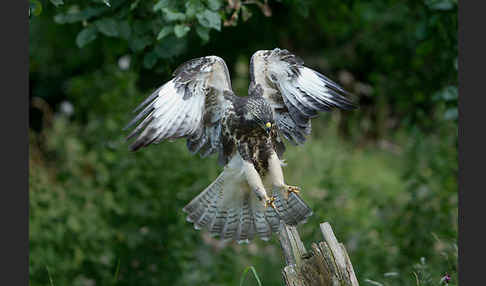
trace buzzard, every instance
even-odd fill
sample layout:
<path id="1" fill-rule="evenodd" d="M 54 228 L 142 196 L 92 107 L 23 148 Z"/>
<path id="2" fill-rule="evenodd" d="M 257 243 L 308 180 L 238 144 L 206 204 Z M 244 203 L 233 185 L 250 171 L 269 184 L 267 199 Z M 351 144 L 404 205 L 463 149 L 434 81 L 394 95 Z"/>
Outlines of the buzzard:
<path id="1" fill-rule="evenodd" d="M 132 151 L 169 139 L 187 138 L 187 148 L 193 153 L 200 153 L 203 157 L 217 152 L 220 164 L 224 165 L 224 170 L 209 186 L 183 208 L 187 214 L 187 220 L 193 223 L 196 229 L 206 228 L 214 235 L 218 235 L 223 239 L 234 240 L 247 243 L 256 236 L 268 241 L 273 233 L 279 232 L 280 220 L 289 225 L 295 225 L 306 220 L 313 212 L 298 194 L 300 189 L 285 183 L 282 168 L 282 156 L 285 150 L 283 137 L 294 144 L 303 144 L 311 131 L 311 119 L 317 116 L 319 111 L 329 111 L 334 108 L 349 110 L 355 108 L 354 104 L 344 96 L 348 93 L 325 76 L 303 65 L 303 61 L 288 51 L 276 48 L 272 50 L 261 50 L 254 53 L 250 62 L 250 83 L 247 97 L 236 96 L 232 89 L 229 73 L 224 60 L 216 56 L 209 56 L 193 59 L 179 66 L 173 74 L 173 78 L 159 88 L 135 109 L 138 114 L 125 128 L 129 128 L 142 120 L 126 138 L 138 137 L 129 145 Z"/>

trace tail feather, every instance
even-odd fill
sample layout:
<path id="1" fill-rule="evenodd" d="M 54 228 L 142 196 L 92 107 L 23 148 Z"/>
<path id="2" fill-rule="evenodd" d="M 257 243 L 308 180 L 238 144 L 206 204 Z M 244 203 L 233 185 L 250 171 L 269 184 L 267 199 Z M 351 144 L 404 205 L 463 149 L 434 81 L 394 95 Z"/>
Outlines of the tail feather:
<path id="1" fill-rule="evenodd" d="M 252 238 L 251 235 L 250 228 L 251 230 L 251 216 L 250 207 L 249 203 L 248 196 L 243 197 L 243 203 L 240 210 L 240 222 L 239 220 L 238 229 L 235 238 L 238 242 L 248 241 Z"/>
<path id="2" fill-rule="evenodd" d="M 300 223 L 304 223 L 306 222 L 308 217 L 310 217 L 313 213 L 309 206 L 303 201 L 301 197 L 296 194 L 292 193 L 291 193 L 288 200 L 288 207 L 286 208 L 288 213 L 288 216 L 294 219 L 294 224 L 292 225 L 296 225 Z"/>
<path id="3" fill-rule="evenodd" d="M 218 176 L 218 178 L 214 181 L 202 192 L 183 208 L 183 212 L 184 211 L 191 214 L 192 213 L 201 207 L 205 207 L 202 204 L 208 200 L 208 198 L 214 198 L 215 195 L 222 195 L 222 186 L 224 182 L 223 173 Z"/>
<path id="4" fill-rule="evenodd" d="M 194 222 L 195 226 L 195 227 L 202 228 L 211 223 L 214 219 L 217 213 L 217 202 L 220 196 L 218 194 L 214 196 L 213 196 L 206 207 L 204 212 L 198 220 Z"/>
<path id="5" fill-rule="evenodd" d="M 219 210 L 211 225 L 209 229 L 211 234 L 215 236 L 218 235 L 220 235 L 222 231 L 225 224 L 226 219 L 227 215 L 227 211 L 224 209 L 220 209 L 222 210 Z"/>
<path id="6" fill-rule="evenodd" d="M 225 239 L 232 238 L 235 233 L 236 233 L 238 225 L 239 217 L 239 215 L 236 208 L 233 208 L 228 210 L 228 217 L 227 217 L 225 225 L 221 233 L 221 238 Z"/>
<path id="7" fill-rule="evenodd" d="M 267 241 L 270 239 L 272 230 L 268 222 L 265 218 L 265 213 L 260 211 L 261 212 L 255 212 L 254 214 L 255 220 L 255 225 L 256 231 L 258 235 L 262 240 Z"/>
<path id="8" fill-rule="evenodd" d="M 189 214 L 186 220 L 190 222 L 193 222 L 196 229 L 200 229 L 205 226 L 209 223 L 213 221 L 217 213 L 218 200 L 219 202 L 222 197 L 222 185 L 224 181 L 221 174 L 217 179 L 200 194 L 189 203 L 189 204 L 185 206 L 183 210 Z"/>
<path id="9" fill-rule="evenodd" d="M 266 241 L 270 240 L 272 233 L 280 232 L 280 222 L 282 221 L 288 225 L 296 225 L 306 221 L 309 216 L 312 215 L 312 211 L 306 203 L 295 193 L 291 193 L 288 199 L 285 199 L 281 189 L 276 188 L 272 189 L 272 194 L 276 199 L 274 203 L 275 209 L 270 207 L 264 208 L 262 202 L 258 200 L 254 192 L 250 190 L 248 186 L 244 184 L 238 184 L 238 180 L 234 180 L 235 173 L 226 173 L 226 169 L 218 177 L 218 178 L 188 204 L 182 209 L 188 214 L 186 220 L 193 223 L 195 229 L 207 228 L 213 236 L 218 236 L 222 239 L 230 239 L 235 240 L 239 243 L 247 243 L 256 236 Z"/>
<path id="10" fill-rule="evenodd" d="M 274 203 L 276 207 L 278 216 L 285 222 L 285 224 L 294 226 L 300 223 L 305 223 L 308 217 L 312 215 L 312 211 L 310 207 L 301 199 L 299 195 L 292 193 L 289 195 L 288 199 L 285 199 L 281 190 L 277 188 L 273 188 L 273 195 L 276 199 Z"/>
<path id="11" fill-rule="evenodd" d="M 265 211 L 265 217 L 267 221 L 270 226 L 272 232 L 277 233 L 279 232 L 280 222 L 280 218 L 273 208 L 267 208 Z"/>

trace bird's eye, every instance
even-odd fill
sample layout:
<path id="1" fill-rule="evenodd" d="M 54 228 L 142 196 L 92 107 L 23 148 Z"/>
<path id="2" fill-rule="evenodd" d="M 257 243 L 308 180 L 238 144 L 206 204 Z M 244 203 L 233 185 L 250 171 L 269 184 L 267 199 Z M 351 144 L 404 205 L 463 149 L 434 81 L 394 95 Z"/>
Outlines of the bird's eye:
<path id="1" fill-rule="evenodd" d="M 268 122 L 264 125 L 268 128 L 271 128 L 272 126 L 273 125 L 269 122 Z"/>

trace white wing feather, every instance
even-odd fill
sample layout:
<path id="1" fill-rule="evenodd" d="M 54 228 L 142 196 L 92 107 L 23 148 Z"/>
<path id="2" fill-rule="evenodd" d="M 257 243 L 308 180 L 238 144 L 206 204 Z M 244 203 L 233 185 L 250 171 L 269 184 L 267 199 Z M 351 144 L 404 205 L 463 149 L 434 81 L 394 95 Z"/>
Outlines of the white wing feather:
<path id="1" fill-rule="evenodd" d="M 128 124 L 126 128 L 133 126 L 140 120 L 144 118 L 133 131 L 129 134 L 128 139 L 138 135 L 137 139 L 130 146 L 134 151 L 153 143 L 158 143 L 168 139 L 174 139 L 184 137 L 188 137 L 188 146 L 191 151 L 195 152 L 204 147 L 206 153 L 212 153 L 216 150 L 215 142 L 219 142 L 219 134 L 214 130 L 219 130 L 217 126 L 227 103 L 223 93 L 228 92 L 232 93 L 229 75 L 226 65 L 221 58 L 214 56 L 209 56 L 191 60 L 181 65 L 175 72 L 175 77 L 166 83 L 140 105 L 134 112 L 144 109 Z M 203 117 L 207 115 L 211 122 L 203 122 Z"/>
<path id="2" fill-rule="evenodd" d="M 353 109 L 357 107 L 343 95 L 349 95 L 341 87 L 323 75 L 303 65 L 303 61 L 286 50 L 277 49 L 258 51 L 251 57 L 250 70 L 251 77 L 250 90 L 260 92 L 267 100 L 274 109 L 274 113 L 277 125 L 279 129 L 287 139 L 296 144 L 302 144 L 305 140 L 305 136 L 310 134 L 310 119 L 318 116 L 318 112 L 329 111 L 334 108 L 347 109 Z"/>

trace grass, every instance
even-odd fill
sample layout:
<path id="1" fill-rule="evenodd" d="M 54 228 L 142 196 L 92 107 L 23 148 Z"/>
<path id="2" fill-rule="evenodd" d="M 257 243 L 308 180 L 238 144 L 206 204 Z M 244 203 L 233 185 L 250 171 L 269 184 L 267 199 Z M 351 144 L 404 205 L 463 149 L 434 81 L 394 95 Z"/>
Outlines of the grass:
<path id="1" fill-rule="evenodd" d="M 258 286 L 262 286 L 262 284 L 258 275 L 254 267 L 252 266 L 247 266 L 244 270 L 241 276 L 239 286 L 243 286 L 248 272 L 251 270 L 252 273 L 256 280 L 258 284 Z"/>
<path id="2" fill-rule="evenodd" d="M 53 280 L 50 274 L 48 266 L 46 264 L 47 275 L 48 273 L 49 282 L 50 286 L 54 286 Z"/>
<path id="3" fill-rule="evenodd" d="M 205 233 L 196 231 L 187 223 L 180 209 L 217 176 L 221 169 L 213 157 L 204 159 L 190 155 L 182 141 L 157 145 L 135 154 L 128 153 L 121 138 L 102 135 L 110 129 L 102 125 L 113 123 L 93 120 L 85 128 L 58 117 L 42 137 L 30 134 L 30 261 L 31 285 L 53 285 L 50 270 L 56 273 L 56 285 L 80 285 L 89 280 L 99 285 L 162 285 L 185 285 L 190 284 L 233 285 L 248 283 L 250 271 L 259 286 L 264 279 L 266 286 L 282 284 L 280 272 L 283 265 L 283 257 L 276 237 L 269 242 L 255 241 L 249 245 L 230 244 L 221 249 L 215 241 L 204 237 Z M 346 246 L 359 281 L 370 284 L 365 279 L 386 285 L 416 285 L 412 272 L 420 256 L 427 257 L 428 273 L 438 281 L 447 271 L 455 282 L 457 258 L 454 253 L 455 228 L 450 226 L 450 212 L 456 212 L 455 201 L 447 205 L 455 196 L 454 177 L 449 177 L 447 158 L 453 156 L 448 153 L 453 147 L 445 140 L 425 140 L 415 157 L 410 155 L 407 146 L 419 138 L 411 137 L 401 143 L 402 153 L 392 152 L 374 145 L 359 147 L 352 141 L 340 139 L 331 120 L 324 117 L 312 125 L 317 130 L 304 146 L 289 146 L 284 156 L 288 165 L 283 169 L 287 184 L 302 186 L 302 196 L 314 210 L 314 214 L 305 225 L 298 226 L 304 244 L 322 240 L 318 226 L 323 221 L 330 222 L 336 235 Z M 95 139 L 109 137 L 109 144 Z M 393 278 L 385 275 L 392 272 L 401 273 Z M 43 265 L 55 265 L 46 273 Z M 420 164 L 413 164 L 414 157 L 421 159 Z M 235 276 L 243 267 L 243 275 Z M 422 189 L 429 191 L 422 196 Z"/>

